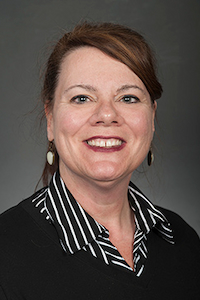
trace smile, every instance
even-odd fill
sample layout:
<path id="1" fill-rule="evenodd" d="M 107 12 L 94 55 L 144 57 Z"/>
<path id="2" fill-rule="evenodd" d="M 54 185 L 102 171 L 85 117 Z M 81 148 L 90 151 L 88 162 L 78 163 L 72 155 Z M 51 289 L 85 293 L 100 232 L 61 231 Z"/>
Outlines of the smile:
<path id="1" fill-rule="evenodd" d="M 121 139 L 113 138 L 93 138 L 95 139 L 91 139 L 86 141 L 89 146 L 94 147 L 107 148 L 111 148 L 120 147 L 122 145 L 123 141 Z"/>

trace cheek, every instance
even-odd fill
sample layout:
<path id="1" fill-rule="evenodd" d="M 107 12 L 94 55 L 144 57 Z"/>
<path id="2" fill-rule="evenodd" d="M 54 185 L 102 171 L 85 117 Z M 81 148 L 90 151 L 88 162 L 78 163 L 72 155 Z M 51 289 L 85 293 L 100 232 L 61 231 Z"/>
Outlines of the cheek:
<path id="1" fill-rule="evenodd" d="M 82 128 L 83 122 L 83 118 L 76 112 L 66 109 L 67 110 L 61 109 L 63 110 L 58 111 L 55 120 L 56 120 L 55 125 L 55 130 L 54 132 L 56 138 L 56 136 L 61 138 L 61 136 L 68 137 L 73 136 Z"/>
<path id="2" fill-rule="evenodd" d="M 142 138 L 142 137 L 146 137 L 148 136 L 152 137 L 153 133 L 152 122 L 152 116 L 149 115 L 151 114 L 142 113 L 138 113 L 140 114 L 134 114 L 130 120 L 130 123 L 131 129 L 135 135 Z"/>

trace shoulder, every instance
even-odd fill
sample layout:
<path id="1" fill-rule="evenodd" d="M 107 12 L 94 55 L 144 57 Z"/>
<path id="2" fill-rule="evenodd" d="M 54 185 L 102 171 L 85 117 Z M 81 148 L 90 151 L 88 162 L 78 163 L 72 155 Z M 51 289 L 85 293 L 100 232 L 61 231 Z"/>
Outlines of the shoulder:
<path id="1" fill-rule="evenodd" d="M 0 215 L 0 284 L 9 296 L 13 291 L 19 293 L 20 288 L 25 290 L 33 284 L 34 280 L 37 280 L 43 266 L 45 265 L 43 272 L 44 274 L 48 268 L 49 264 L 62 249 L 61 249 L 54 226 L 46 219 L 45 215 L 40 212 L 40 208 L 35 205 L 34 199 L 41 195 L 41 191 L 22 201 L 16 206 L 11 208 Z M 2 293 L 1 286 L 0 289 L 0 299 L 4 299 Z"/>
<path id="2" fill-rule="evenodd" d="M 33 203 L 35 199 L 39 198 L 46 189 L 47 188 L 43 188 L 33 194 L 29 197 L 25 199 L 20 202 L 15 206 L 12 207 L 0 214 L 0 224 L 6 224 L 11 222 L 12 224 L 15 220 L 16 216 L 18 216 L 21 212 L 22 214 L 23 209 L 24 209 L 29 206 L 32 207 L 34 206 L 30 204 Z"/>
<path id="3" fill-rule="evenodd" d="M 11 208 L 0 215 L 0 266 L 1 264 L 0 273 L 1 276 L 2 272 L 2 265 L 5 269 L 11 265 L 11 260 L 14 263 L 24 262 L 28 258 L 27 253 L 36 253 L 39 249 L 50 248 L 52 244 L 58 246 L 59 242 L 54 228 L 48 220 L 46 220 L 46 215 L 40 213 L 40 209 L 32 202 L 45 190 L 41 190 L 30 197 L 22 201 L 17 205 Z"/>
<path id="4" fill-rule="evenodd" d="M 1 244 L 5 247 L 10 244 L 10 241 L 18 243 L 20 242 L 20 237 L 24 238 L 29 231 L 32 230 L 36 223 L 33 216 L 38 214 L 36 209 L 33 203 L 34 199 L 35 199 L 41 195 L 44 190 L 45 189 L 41 189 L 41 190 L 33 194 L 33 195 L 22 201 L 17 205 L 7 210 L 0 215 L 0 240 Z"/>
<path id="5" fill-rule="evenodd" d="M 179 242 L 183 242 L 183 240 L 185 244 L 196 244 L 200 249 L 200 239 L 198 235 L 194 229 L 180 216 L 177 213 L 173 212 L 170 210 L 157 206 L 156 206 L 165 216 L 171 225 L 172 230 L 174 235 L 175 241 Z M 199 248 L 198 251 L 200 250 Z"/>

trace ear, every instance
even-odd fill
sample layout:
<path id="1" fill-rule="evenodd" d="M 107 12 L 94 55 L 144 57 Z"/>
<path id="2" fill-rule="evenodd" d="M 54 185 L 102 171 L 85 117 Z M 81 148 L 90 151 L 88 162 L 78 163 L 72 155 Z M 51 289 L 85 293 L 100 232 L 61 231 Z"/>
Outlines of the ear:
<path id="1" fill-rule="evenodd" d="M 153 115 L 152 124 L 153 132 L 155 132 L 155 118 L 157 107 L 157 103 L 158 102 L 154 101 L 153 106 Z"/>
<path id="2" fill-rule="evenodd" d="M 45 103 L 44 110 L 45 108 L 45 112 L 47 123 L 47 136 L 49 141 L 53 141 L 54 140 L 53 127 L 54 129 L 53 122 L 53 115 L 52 110 L 50 110 L 49 106 L 46 104 Z"/>

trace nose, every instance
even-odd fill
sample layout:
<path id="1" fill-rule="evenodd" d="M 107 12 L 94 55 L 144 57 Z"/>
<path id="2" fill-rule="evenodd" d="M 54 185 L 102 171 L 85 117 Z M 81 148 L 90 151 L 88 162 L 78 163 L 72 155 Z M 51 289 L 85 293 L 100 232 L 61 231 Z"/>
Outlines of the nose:
<path id="1" fill-rule="evenodd" d="M 94 125 L 109 126 L 113 125 L 120 126 L 123 122 L 123 118 L 120 113 L 116 108 L 112 102 L 113 101 L 104 101 L 100 103 L 99 103 L 96 109 L 90 119 L 91 124 Z"/>

